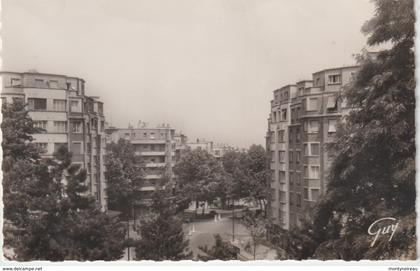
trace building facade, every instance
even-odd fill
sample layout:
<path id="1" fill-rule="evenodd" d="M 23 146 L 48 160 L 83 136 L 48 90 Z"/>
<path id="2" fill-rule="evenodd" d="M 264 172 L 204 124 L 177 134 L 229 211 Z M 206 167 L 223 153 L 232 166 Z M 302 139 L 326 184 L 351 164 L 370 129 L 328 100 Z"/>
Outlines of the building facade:
<path id="1" fill-rule="evenodd" d="M 358 69 L 357 65 L 323 70 L 313 74 L 312 79 L 298 82 L 294 85 L 289 85 L 274 91 L 274 98 L 271 102 L 271 111 L 268 120 L 268 129 L 266 139 L 267 150 L 269 151 L 270 182 L 270 212 L 272 219 L 284 229 L 288 230 L 301 225 L 303 219 L 310 219 L 315 203 L 326 193 L 328 172 L 332 161 L 331 156 L 327 149 L 327 144 L 333 140 L 336 132 L 337 124 L 343 115 L 350 110 L 340 95 L 343 90 L 351 81 Z"/>
<path id="2" fill-rule="evenodd" d="M 137 206 L 149 204 L 153 193 L 161 182 L 171 182 L 174 180 L 173 167 L 175 164 L 175 153 L 176 147 L 175 134 L 175 130 L 167 125 L 162 125 L 155 128 L 150 128 L 143 124 L 136 128 L 131 127 L 127 128 L 116 128 L 110 127 L 106 129 L 107 138 L 107 142 L 118 142 L 119 139 L 124 139 L 130 142 L 135 150 L 135 154 L 140 156 L 144 173 L 140 181 L 137 185 L 138 199 Z"/>
<path id="3" fill-rule="evenodd" d="M 194 142 L 188 142 L 186 145 L 188 150 L 196 150 L 196 149 L 208 151 L 207 152 L 212 155 L 217 159 L 221 159 L 226 152 L 231 151 L 236 149 L 232 147 L 227 144 L 210 141 L 203 139 L 196 139 L 196 141 Z"/>
<path id="4" fill-rule="evenodd" d="M 86 185 L 89 189 L 88 193 L 94 196 L 102 210 L 107 210 L 106 182 L 104 175 L 104 166 L 105 144 L 104 130 L 105 120 L 102 102 L 96 97 L 88 97 L 85 92 L 85 81 L 80 78 L 34 72 L 27 72 L 21 73 L 4 71 L 0 73 L 2 80 L 2 88 L 1 97 L 3 102 L 11 103 L 17 100 L 25 101 L 30 116 L 34 121 L 34 125 L 45 131 L 34 135 L 34 143 L 38 145 L 43 152 L 42 157 L 52 157 L 55 151 L 62 145 L 66 146 L 72 154 L 72 163 L 78 164 L 87 171 Z"/>

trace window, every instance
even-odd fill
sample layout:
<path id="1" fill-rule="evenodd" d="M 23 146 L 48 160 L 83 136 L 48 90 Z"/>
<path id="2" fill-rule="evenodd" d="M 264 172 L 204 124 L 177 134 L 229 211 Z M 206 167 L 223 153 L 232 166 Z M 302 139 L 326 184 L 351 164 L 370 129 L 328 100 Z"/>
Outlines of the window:
<path id="1" fill-rule="evenodd" d="M 314 111 L 318 110 L 318 98 L 308 98 L 307 101 L 307 111 Z"/>
<path id="2" fill-rule="evenodd" d="M 308 133 L 318 133 L 319 131 L 319 121 L 309 121 Z"/>
<path id="3" fill-rule="evenodd" d="M 300 151 L 297 151 L 296 154 L 296 164 L 299 164 L 300 162 Z"/>
<path id="4" fill-rule="evenodd" d="M 276 199 L 276 193 L 275 189 L 272 188 L 271 191 L 271 201 L 275 201 Z"/>
<path id="5" fill-rule="evenodd" d="M 320 190 L 318 189 L 311 189 L 311 200 L 314 201 L 318 201 L 319 197 L 319 194 Z"/>
<path id="6" fill-rule="evenodd" d="M 102 103 L 98 103 L 98 111 L 100 115 L 103 115 L 103 104 Z"/>
<path id="7" fill-rule="evenodd" d="M 47 131 L 47 121 L 43 121 L 44 120 L 40 121 L 35 121 L 34 120 L 33 125 L 35 128 L 39 128 L 44 130 Z"/>
<path id="8" fill-rule="evenodd" d="M 70 103 L 70 111 L 73 112 L 81 112 L 80 102 L 77 100 L 71 100 Z"/>
<path id="9" fill-rule="evenodd" d="M 28 109 L 31 110 L 46 110 L 47 108 L 47 99 L 33 98 L 28 98 Z"/>
<path id="10" fill-rule="evenodd" d="M 318 166 L 310 166 L 309 178 L 312 179 L 319 179 L 319 173 L 320 167 Z"/>
<path id="11" fill-rule="evenodd" d="M 285 151 L 279 151 L 279 160 L 280 162 L 284 162 L 285 160 Z"/>
<path id="12" fill-rule="evenodd" d="M 35 87 L 38 88 L 44 88 L 45 86 L 44 80 L 42 79 L 35 79 Z"/>
<path id="13" fill-rule="evenodd" d="M 74 155 L 79 155 L 83 153 L 82 150 L 82 143 L 80 142 L 72 142 L 71 151 L 73 154 Z"/>
<path id="14" fill-rule="evenodd" d="M 286 202 L 286 195 L 285 191 L 278 191 L 279 193 L 279 201 L 282 202 Z"/>
<path id="15" fill-rule="evenodd" d="M 296 120 L 299 120 L 300 114 L 300 109 L 302 108 L 298 107 L 296 109 Z"/>
<path id="16" fill-rule="evenodd" d="M 315 156 L 320 154 L 320 144 L 318 143 L 306 143 L 308 144 L 304 144 L 304 155 L 306 155 L 311 156 L 309 155 Z"/>
<path id="17" fill-rule="evenodd" d="M 296 205 L 297 207 L 301 207 L 301 201 L 302 203 L 301 194 L 300 193 L 296 193 Z"/>
<path id="18" fill-rule="evenodd" d="M 309 178 L 309 173 L 308 166 L 304 166 L 304 176 L 305 178 Z"/>
<path id="19" fill-rule="evenodd" d="M 303 198 L 306 200 L 308 200 L 308 189 L 306 188 L 304 188 L 304 193 Z"/>
<path id="20" fill-rule="evenodd" d="M 285 183 L 286 179 L 286 175 L 285 171 L 279 171 L 279 182 L 281 183 Z"/>
<path id="21" fill-rule="evenodd" d="M 301 174 L 302 173 L 296 173 L 296 185 L 300 186 L 301 182 L 301 177 L 302 179 Z"/>
<path id="22" fill-rule="evenodd" d="M 329 120 L 328 121 L 328 135 L 332 135 L 336 133 L 337 120 L 331 120 L 333 119 Z"/>
<path id="23" fill-rule="evenodd" d="M 284 224 L 284 222 L 285 212 L 280 209 L 279 210 L 279 223 Z"/>
<path id="24" fill-rule="evenodd" d="M 290 206 L 293 206 L 294 204 L 294 193 L 292 192 L 290 192 L 289 198 L 289 202 Z"/>
<path id="25" fill-rule="evenodd" d="M 289 133 L 289 143 L 293 143 L 293 139 L 294 133 L 293 135 L 293 130 L 291 129 Z"/>
<path id="26" fill-rule="evenodd" d="M 273 151 L 271 151 L 271 158 L 272 160 L 270 161 L 274 162 L 275 160 L 275 152 Z"/>
<path id="27" fill-rule="evenodd" d="M 12 97 L 13 104 L 14 103 L 24 103 L 24 98 L 22 97 Z"/>
<path id="28" fill-rule="evenodd" d="M 67 122 L 65 121 L 54 121 L 54 132 L 61 133 L 66 133 L 67 131 Z"/>
<path id="29" fill-rule="evenodd" d="M 331 84 L 340 84 L 341 82 L 341 76 L 340 74 L 336 74 L 334 75 L 329 75 L 328 78 L 328 83 Z"/>
<path id="30" fill-rule="evenodd" d="M 311 155 L 319 155 L 320 151 L 319 149 L 320 147 L 318 143 L 313 143 L 309 144 L 311 145 Z"/>
<path id="31" fill-rule="evenodd" d="M 47 153 L 48 149 L 48 143 L 37 143 L 39 142 L 35 143 L 35 146 L 39 149 L 41 153 Z"/>
<path id="32" fill-rule="evenodd" d="M 11 86 L 21 86 L 21 82 L 20 78 L 11 78 Z"/>
<path id="33" fill-rule="evenodd" d="M 291 111 L 291 121 L 294 122 L 295 120 L 296 112 L 295 108 L 292 108 Z"/>
<path id="34" fill-rule="evenodd" d="M 304 145 L 304 155 L 309 155 L 309 151 L 308 144 L 304 144 L 303 147 Z"/>
<path id="35" fill-rule="evenodd" d="M 294 172 L 290 172 L 289 175 L 289 182 L 291 187 L 293 187 L 294 183 L 294 179 L 295 173 Z"/>
<path id="36" fill-rule="evenodd" d="M 104 128 L 105 124 L 104 121 L 101 121 L 100 126 L 100 131 L 103 132 L 104 132 Z M 135 137 L 136 135 L 134 132 L 133 136 Z"/>
<path id="37" fill-rule="evenodd" d="M 57 152 L 61 147 L 62 149 L 62 147 L 67 149 L 67 144 L 65 143 L 54 143 L 54 152 Z"/>
<path id="38" fill-rule="evenodd" d="M 293 159 L 293 152 L 291 151 L 289 151 L 289 163 L 292 164 L 294 160 Z"/>
<path id="39" fill-rule="evenodd" d="M 66 100 L 60 100 L 54 99 L 53 102 L 53 110 L 56 111 L 66 111 Z"/>
<path id="40" fill-rule="evenodd" d="M 58 81 L 54 80 L 50 80 L 48 83 L 49 88 L 52 88 L 57 89 L 58 87 Z"/>
<path id="41" fill-rule="evenodd" d="M 296 143 L 300 143 L 301 139 L 300 129 L 298 127 L 296 130 Z"/>
<path id="42" fill-rule="evenodd" d="M 284 130 L 279 130 L 278 133 L 278 143 L 280 143 L 284 142 Z"/>
<path id="43" fill-rule="evenodd" d="M 282 118 L 283 121 L 285 121 L 287 120 L 287 109 L 282 109 L 281 113 L 282 112 L 281 114 Z"/>
<path id="44" fill-rule="evenodd" d="M 336 97 L 332 95 L 330 95 L 329 97 L 328 95 L 327 102 L 327 106 L 326 106 L 328 111 L 330 112 L 333 111 L 337 111 L 337 104 Z"/>
<path id="45" fill-rule="evenodd" d="M 82 123 L 81 121 L 74 121 L 76 122 L 72 122 L 72 132 L 75 133 L 81 133 L 83 132 Z"/>

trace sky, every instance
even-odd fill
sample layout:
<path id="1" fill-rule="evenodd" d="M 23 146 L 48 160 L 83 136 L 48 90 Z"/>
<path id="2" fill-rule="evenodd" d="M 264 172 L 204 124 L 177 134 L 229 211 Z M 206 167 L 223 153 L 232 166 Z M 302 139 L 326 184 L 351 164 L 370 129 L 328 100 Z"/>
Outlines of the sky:
<path id="1" fill-rule="evenodd" d="M 368 0 L 129 0 L 2 0 L 2 70 L 23 72 L 33 69 L 43 73 L 62 74 L 86 79 L 87 95 L 100 96 L 104 104 L 107 123 L 124 129 L 130 123 L 135 126 L 140 120 L 154 126 L 163 122 L 186 134 L 191 141 L 201 138 L 240 147 L 247 147 L 252 144 L 265 144 L 265 137 L 273 90 L 303 79 L 311 79 L 312 73 L 322 69 L 355 64 L 354 55 L 366 47 L 366 37 L 360 30 L 363 24 L 374 15 L 374 4 Z"/>

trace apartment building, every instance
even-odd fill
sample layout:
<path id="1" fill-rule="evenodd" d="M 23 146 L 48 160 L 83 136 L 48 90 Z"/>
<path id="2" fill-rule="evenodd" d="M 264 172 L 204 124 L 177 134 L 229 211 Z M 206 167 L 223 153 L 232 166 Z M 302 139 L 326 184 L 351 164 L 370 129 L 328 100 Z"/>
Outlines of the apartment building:
<path id="1" fill-rule="evenodd" d="M 17 100 L 23 100 L 27 105 L 29 115 L 34 121 L 34 125 L 46 131 L 33 135 L 34 143 L 38 145 L 43 152 L 42 157 L 52 157 L 54 152 L 62 145 L 67 147 L 72 153 L 72 163 L 81 165 L 87 172 L 86 184 L 89 188 L 88 193 L 94 196 L 102 210 L 107 210 L 106 184 L 104 176 L 104 161 L 105 147 L 104 126 L 105 120 L 102 102 L 96 97 L 88 97 L 85 92 L 85 81 L 80 78 L 62 75 L 39 73 L 34 71 L 24 73 L 1 71 L 2 85 L 1 97 L 3 102 L 11 103 Z"/>
<path id="2" fill-rule="evenodd" d="M 185 145 L 187 145 L 187 149 L 192 150 L 200 149 L 201 150 L 205 150 L 212 155 L 217 159 L 218 159 L 222 158 L 225 153 L 231 150 L 235 149 L 227 144 L 215 142 L 206 140 L 207 139 L 196 139 L 196 141 L 194 142 L 189 142 Z"/>
<path id="3" fill-rule="evenodd" d="M 187 148 L 190 150 L 204 150 L 211 154 L 213 154 L 213 143 L 212 141 L 208 141 L 205 139 L 201 139 L 197 138 L 195 142 L 188 142 L 187 144 Z"/>
<path id="4" fill-rule="evenodd" d="M 271 112 L 268 121 L 268 129 L 266 139 L 267 149 L 270 155 L 270 212 L 272 219 L 284 229 L 289 229 L 300 226 L 304 218 L 310 219 L 315 203 L 326 193 L 328 171 L 332 161 L 326 147 L 328 143 L 332 141 L 335 135 L 337 124 L 342 116 L 350 110 L 340 95 L 344 87 L 350 83 L 358 68 L 356 66 L 327 69 L 314 73 L 311 80 L 305 80 L 298 82 L 294 85 L 289 85 L 274 91 L 274 98 L 271 102 Z"/>
<path id="5" fill-rule="evenodd" d="M 128 140 L 132 145 L 135 151 L 135 154 L 141 156 L 142 167 L 144 168 L 144 174 L 137 186 L 138 197 L 140 200 L 136 204 L 137 206 L 148 205 L 150 202 L 152 194 L 156 189 L 158 184 L 163 180 L 166 182 L 170 182 L 174 180 L 173 169 L 175 162 L 175 151 L 176 147 L 175 134 L 175 130 L 166 124 L 152 128 L 144 123 L 139 123 L 138 127 L 120 128 L 110 127 L 106 129 L 107 138 L 107 142 L 116 142 L 120 139 Z"/>

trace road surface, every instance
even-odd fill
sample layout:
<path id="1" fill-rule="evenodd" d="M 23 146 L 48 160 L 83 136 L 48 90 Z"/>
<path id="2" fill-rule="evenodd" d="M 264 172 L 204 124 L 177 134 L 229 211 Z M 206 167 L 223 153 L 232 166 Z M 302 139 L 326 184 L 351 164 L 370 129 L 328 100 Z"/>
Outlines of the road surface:
<path id="1" fill-rule="evenodd" d="M 189 241 L 190 248 L 193 253 L 195 259 L 197 254 L 202 252 L 199 249 L 200 246 L 204 246 L 206 245 L 210 247 L 214 245 L 214 234 L 220 234 L 224 241 L 228 241 L 232 240 L 232 219 L 228 216 L 222 217 L 220 221 L 215 222 L 215 220 L 213 219 L 195 221 L 191 223 L 184 225 L 184 231 Z M 242 240 L 250 238 L 248 230 L 241 224 L 235 218 L 235 239 L 240 239 Z M 195 232 L 190 232 L 192 228 L 192 225 L 194 225 Z"/>

